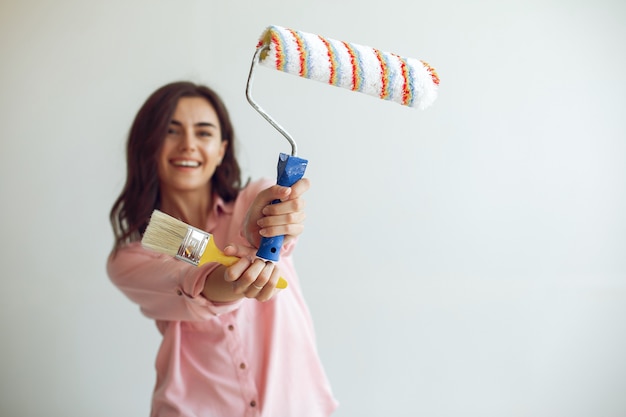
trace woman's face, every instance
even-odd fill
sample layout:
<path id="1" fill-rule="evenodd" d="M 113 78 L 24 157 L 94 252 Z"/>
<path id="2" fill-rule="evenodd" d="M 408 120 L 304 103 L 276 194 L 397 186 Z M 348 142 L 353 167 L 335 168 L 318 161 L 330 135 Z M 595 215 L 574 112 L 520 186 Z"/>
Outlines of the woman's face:
<path id="1" fill-rule="evenodd" d="M 223 157 L 227 146 L 227 141 L 221 141 L 221 129 L 218 117 L 212 105 L 205 99 L 201 97 L 183 97 L 179 101 L 172 117 L 167 134 L 158 158 L 158 173 L 162 195 L 196 192 L 208 192 L 207 184 L 210 180 Z"/>

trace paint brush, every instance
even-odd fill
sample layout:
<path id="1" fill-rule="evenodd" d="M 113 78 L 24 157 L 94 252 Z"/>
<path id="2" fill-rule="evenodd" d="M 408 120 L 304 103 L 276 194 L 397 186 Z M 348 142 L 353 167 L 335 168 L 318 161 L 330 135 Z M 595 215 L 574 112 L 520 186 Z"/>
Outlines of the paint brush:
<path id="1" fill-rule="evenodd" d="M 237 262 L 240 258 L 226 255 L 216 246 L 213 236 L 209 233 L 191 226 L 158 210 L 154 210 L 141 242 L 143 247 L 161 253 L 169 255 L 196 266 L 200 266 L 209 262 L 216 262 L 226 266 L 230 266 Z M 281 277 L 277 284 L 277 288 L 282 289 L 287 288 L 287 281 Z"/>

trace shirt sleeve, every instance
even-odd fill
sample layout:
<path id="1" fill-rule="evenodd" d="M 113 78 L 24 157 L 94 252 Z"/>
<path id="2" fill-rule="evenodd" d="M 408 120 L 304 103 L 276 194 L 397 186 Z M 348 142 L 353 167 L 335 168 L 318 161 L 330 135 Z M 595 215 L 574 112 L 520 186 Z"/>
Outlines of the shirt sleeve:
<path id="1" fill-rule="evenodd" d="M 107 264 L 107 272 L 112 282 L 131 300 L 139 305 L 143 314 L 156 320 L 179 321 L 199 321 L 206 320 L 216 315 L 227 313 L 237 309 L 243 301 L 220 303 L 210 301 L 201 294 L 208 275 L 219 266 L 214 263 L 207 263 L 199 268 L 173 257 L 145 249 L 139 242 L 132 242 L 109 256 Z M 230 243 L 247 244 L 243 231 L 243 225 L 246 214 L 257 193 L 274 184 L 269 178 L 252 182 L 241 191 L 235 202 L 228 205 L 228 209 L 217 219 L 215 230 L 209 230 L 220 246 Z M 297 238 L 282 247 L 280 266 L 288 260 L 296 244 Z"/>
<path id="2" fill-rule="evenodd" d="M 197 267 L 169 256 L 150 251 L 143 248 L 139 242 L 134 242 L 120 249 L 115 253 L 109 256 L 107 264 L 107 272 L 112 282 L 131 300 L 139 305 L 142 313 L 148 317 L 159 320 L 199 321 L 234 310 L 241 301 L 226 303 L 213 303 L 201 295 L 207 276 L 219 265 L 212 263 Z"/>

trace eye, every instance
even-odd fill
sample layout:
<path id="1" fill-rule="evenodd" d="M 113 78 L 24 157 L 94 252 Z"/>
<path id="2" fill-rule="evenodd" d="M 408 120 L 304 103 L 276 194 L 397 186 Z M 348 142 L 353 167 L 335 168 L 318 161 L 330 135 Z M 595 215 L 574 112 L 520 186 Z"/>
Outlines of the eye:
<path id="1" fill-rule="evenodd" d="M 197 133 L 199 137 L 206 138 L 214 137 L 213 132 L 206 130 L 202 130 Z"/>
<path id="2" fill-rule="evenodd" d="M 179 134 L 179 130 L 173 127 L 169 127 L 167 131 L 167 134 L 170 135 L 177 135 Z"/>

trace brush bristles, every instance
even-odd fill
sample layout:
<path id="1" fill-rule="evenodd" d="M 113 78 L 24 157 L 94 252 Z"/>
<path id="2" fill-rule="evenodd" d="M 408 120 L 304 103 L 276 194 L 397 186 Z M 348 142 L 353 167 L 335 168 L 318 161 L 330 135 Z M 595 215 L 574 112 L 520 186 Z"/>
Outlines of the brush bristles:
<path id="1" fill-rule="evenodd" d="M 172 256 L 176 256 L 190 226 L 183 222 L 158 210 L 154 210 L 152 214 L 148 225 L 142 239 L 142 246 L 152 250 Z"/>

